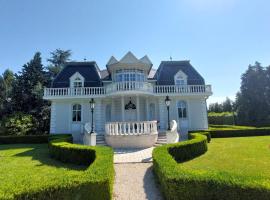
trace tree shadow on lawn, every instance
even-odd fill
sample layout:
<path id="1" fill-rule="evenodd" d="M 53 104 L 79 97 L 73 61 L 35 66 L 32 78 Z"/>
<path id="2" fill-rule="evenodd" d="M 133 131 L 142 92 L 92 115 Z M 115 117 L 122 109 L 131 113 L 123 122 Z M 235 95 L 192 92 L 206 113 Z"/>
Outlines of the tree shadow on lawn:
<path id="1" fill-rule="evenodd" d="M 29 157 L 33 160 L 39 161 L 41 163 L 34 165 L 37 166 L 42 166 L 46 165 L 51 166 L 57 168 L 63 168 L 71 170 L 76 170 L 81 171 L 85 170 L 89 167 L 88 166 L 84 166 L 61 162 L 50 157 L 48 148 L 48 144 L 18 144 L 14 145 L 1 145 L 1 150 L 7 150 L 14 149 L 27 148 L 24 151 L 16 154 L 11 155 L 10 157 Z"/>

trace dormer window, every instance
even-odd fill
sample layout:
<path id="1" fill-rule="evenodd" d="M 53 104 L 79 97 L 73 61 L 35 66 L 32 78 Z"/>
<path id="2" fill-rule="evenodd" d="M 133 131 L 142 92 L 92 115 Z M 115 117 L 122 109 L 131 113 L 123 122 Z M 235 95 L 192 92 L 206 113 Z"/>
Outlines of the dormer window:
<path id="1" fill-rule="evenodd" d="M 78 76 L 73 82 L 73 87 L 75 88 L 82 87 L 82 81 Z"/>
<path id="2" fill-rule="evenodd" d="M 187 75 L 180 70 L 180 71 L 177 72 L 174 78 L 175 84 L 176 85 L 186 85 L 187 83 Z"/>
<path id="3" fill-rule="evenodd" d="M 85 87 L 84 86 L 84 77 L 78 72 L 74 73 L 70 78 L 70 87 L 77 88 Z"/>

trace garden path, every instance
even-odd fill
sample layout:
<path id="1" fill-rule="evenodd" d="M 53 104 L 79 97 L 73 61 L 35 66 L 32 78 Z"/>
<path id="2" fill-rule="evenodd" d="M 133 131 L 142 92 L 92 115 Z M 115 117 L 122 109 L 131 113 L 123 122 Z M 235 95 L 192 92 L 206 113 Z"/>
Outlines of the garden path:
<path id="1" fill-rule="evenodd" d="M 154 176 L 152 167 L 152 163 L 122 163 L 118 164 L 114 164 L 116 174 L 114 186 L 113 200 L 142 200 L 146 199 L 151 200 L 161 200 L 162 198 L 161 194 L 157 187 Z"/>

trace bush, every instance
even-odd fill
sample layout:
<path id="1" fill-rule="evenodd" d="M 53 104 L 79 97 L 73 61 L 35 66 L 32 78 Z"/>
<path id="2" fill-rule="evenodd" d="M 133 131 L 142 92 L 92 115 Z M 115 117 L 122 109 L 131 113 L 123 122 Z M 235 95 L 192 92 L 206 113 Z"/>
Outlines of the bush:
<path id="1" fill-rule="evenodd" d="M 235 124 L 234 113 L 232 112 L 223 112 L 219 113 L 211 112 L 209 113 L 208 114 L 208 120 L 209 124 L 224 125 L 222 124 L 227 125 L 231 125 Z"/>
<path id="2" fill-rule="evenodd" d="M 207 137 L 207 142 L 210 143 L 211 141 L 211 134 L 209 132 L 203 131 L 200 132 L 196 131 L 197 132 L 194 131 L 193 133 L 196 133 L 204 135 Z M 188 137 L 190 139 L 192 139 L 192 134 L 191 133 L 193 132 L 189 132 Z"/>
<path id="3" fill-rule="evenodd" d="M 217 138 L 234 137 L 238 137 L 255 136 L 261 136 L 270 135 L 270 127 L 266 127 L 264 128 L 258 128 L 240 129 L 220 129 L 208 130 L 208 131 L 211 135 L 212 138 Z"/>
<path id="4" fill-rule="evenodd" d="M 178 144 L 161 146 L 162 147 L 156 147 L 153 152 L 153 157 L 154 171 L 160 183 L 162 191 L 166 199 L 181 200 L 203 200 L 214 199 L 225 200 L 229 199 L 234 200 L 254 200 L 252 199 L 268 200 L 270 193 L 269 186 L 267 189 L 267 183 L 263 184 L 259 184 L 255 181 L 244 181 L 235 177 L 228 177 L 228 174 L 220 173 L 213 171 L 206 172 L 198 170 L 189 169 L 182 167 L 181 163 L 177 162 L 185 160 L 186 148 L 188 151 L 193 150 L 195 151 L 190 153 L 190 159 L 202 154 L 206 150 L 201 147 L 202 142 L 206 145 L 206 137 L 196 134 L 192 134 L 192 139 L 183 143 L 182 145 Z M 173 152 L 178 154 L 182 153 L 184 154 L 183 159 L 179 159 L 182 155 L 172 156 L 169 149 L 173 146 L 178 146 L 179 149 Z M 194 148 L 188 147 L 185 146 L 194 146 Z M 178 156 L 178 160 L 173 158 Z M 198 149 L 196 146 L 198 143 Z"/>
<path id="5" fill-rule="evenodd" d="M 16 136 L 11 135 L 13 136 L 0 136 L 0 144 L 32 144 L 43 143 L 47 143 L 48 141 L 49 136 L 47 135 L 35 135 L 19 136 L 14 135 Z"/>
<path id="6" fill-rule="evenodd" d="M 85 171 L 84 176 L 80 177 L 80 182 L 67 182 L 66 185 L 57 185 L 53 188 L 45 188 L 44 190 L 36 192 L 37 193 L 27 194 L 27 197 L 33 199 L 47 199 L 48 196 L 51 199 L 91 199 L 95 200 L 106 199 L 112 199 L 112 192 L 114 176 L 113 161 L 113 152 L 111 148 L 98 146 L 94 147 L 72 144 L 69 142 L 72 140 L 72 136 L 68 135 L 52 135 L 49 139 L 49 152 L 52 157 L 63 162 L 85 165 L 89 166 Z M 21 197 L 25 197 L 23 194 Z"/>
<path id="7" fill-rule="evenodd" d="M 20 113 L 17 113 L 5 118 L 2 123 L 3 129 L 4 127 L 5 134 L 10 135 L 26 135 L 31 133 L 35 131 L 35 124 L 34 119 L 31 115 Z"/>
<path id="8" fill-rule="evenodd" d="M 172 155 L 177 162 L 182 162 L 188 160 L 189 160 L 202 154 L 206 152 L 207 150 L 207 137 L 203 135 L 199 134 L 190 134 L 190 140 L 189 140 L 185 142 L 181 142 L 174 144 L 166 145 L 165 148 L 167 148 L 170 155 Z"/>

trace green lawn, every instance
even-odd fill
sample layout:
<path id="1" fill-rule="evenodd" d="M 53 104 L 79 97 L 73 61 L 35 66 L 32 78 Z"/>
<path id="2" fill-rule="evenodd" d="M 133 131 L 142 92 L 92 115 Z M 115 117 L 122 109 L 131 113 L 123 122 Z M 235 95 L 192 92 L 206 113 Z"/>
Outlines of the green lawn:
<path id="1" fill-rule="evenodd" d="M 209 130 L 243 130 L 252 129 L 256 129 L 256 127 L 249 126 L 245 126 L 229 125 L 211 125 L 210 123 L 209 128 Z"/>
<path id="2" fill-rule="evenodd" d="M 270 136 L 259 136 L 257 137 L 247 137 L 225 138 L 214 138 L 208 145 L 208 151 L 203 155 L 194 159 L 180 164 L 182 169 L 189 171 L 195 171 L 201 175 L 206 174 L 217 177 L 221 177 L 229 181 L 233 179 L 237 182 L 245 182 L 253 184 L 258 184 L 270 188 L 270 169 L 269 171 L 270 163 Z"/>
<path id="3" fill-rule="evenodd" d="M 86 167 L 69 164 L 64 164 L 61 162 L 50 158 L 48 152 L 48 144 L 18 144 L 14 145 L 0 145 L 0 199 L 7 198 L 13 198 L 13 194 L 17 194 L 23 192 L 30 191 L 36 188 L 43 188 L 46 186 L 54 185 L 58 183 L 79 182 L 80 177 L 85 171 Z"/>

